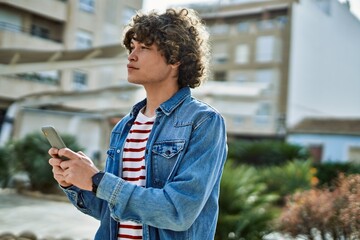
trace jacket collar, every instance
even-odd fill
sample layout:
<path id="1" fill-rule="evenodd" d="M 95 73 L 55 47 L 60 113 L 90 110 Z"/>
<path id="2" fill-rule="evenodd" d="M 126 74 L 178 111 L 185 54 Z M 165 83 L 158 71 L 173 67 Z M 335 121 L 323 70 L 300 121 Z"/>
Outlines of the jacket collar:
<path id="1" fill-rule="evenodd" d="M 184 87 L 178 90 L 171 98 L 161 104 L 160 105 L 156 112 L 162 111 L 164 114 L 169 115 L 188 97 L 191 96 L 191 92 L 189 87 Z M 131 111 L 131 116 L 136 116 L 141 109 L 146 105 L 146 98 L 135 105 L 134 106 Z"/>
<path id="2" fill-rule="evenodd" d="M 159 109 L 157 110 L 158 112 L 161 108 L 161 111 L 165 113 L 163 114 L 169 115 L 188 97 L 191 95 L 191 92 L 189 87 L 183 87 L 173 96 L 169 99 L 160 105 Z"/>

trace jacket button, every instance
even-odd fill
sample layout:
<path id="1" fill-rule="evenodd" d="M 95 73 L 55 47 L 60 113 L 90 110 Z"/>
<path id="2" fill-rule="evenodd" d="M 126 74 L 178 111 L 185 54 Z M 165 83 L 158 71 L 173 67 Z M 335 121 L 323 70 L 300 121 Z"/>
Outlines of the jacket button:
<path id="1" fill-rule="evenodd" d="M 117 149 L 117 153 L 120 153 L 120 149 Z"/>

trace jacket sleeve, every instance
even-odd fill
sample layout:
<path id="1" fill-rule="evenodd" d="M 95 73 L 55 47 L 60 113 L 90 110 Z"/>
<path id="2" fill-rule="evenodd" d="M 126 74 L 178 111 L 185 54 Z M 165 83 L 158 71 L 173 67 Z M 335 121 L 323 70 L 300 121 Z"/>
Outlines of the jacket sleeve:
<path id="1" fill-rule="evenodd" d="M 103 200 L 96 197 L 93 192 L 82 190 L 74 186 L 72 186 L 68 188 L 63 188 L 63 190 L 72 204 L 79 210 L 84 213 L 93 217 L 96 219 L 100 220 L 101 216 L 102 216 L 104 207 L 107 207 L 107 203 Z"/>
<path id="2" fill-rule="evenodd" d="M 181 162 L 173 179 L 160 189 L 156 188 L 143 188 L 129 183 L 120 178 L 109 173 L 105 174 L 98 188 L 97 197 L 106 200 L 108 203 L 112 218 L 116 220 L 130 220 L 153 226 L 159 228 L 177 231 L 182 231 L 186 230 L 193 224 L 197 217 L 201 212 L 214 190 L 214 186 L 220 183 L 221 175 L 227 152 L 226 141 L 226 133 L 223 118 L 218 114 L 213 112 L 196 126 L 195 126 Z M 192 146 L 203 146 L 200 148 Z M 113 188 L 106 187 L 113 186 Z"/>

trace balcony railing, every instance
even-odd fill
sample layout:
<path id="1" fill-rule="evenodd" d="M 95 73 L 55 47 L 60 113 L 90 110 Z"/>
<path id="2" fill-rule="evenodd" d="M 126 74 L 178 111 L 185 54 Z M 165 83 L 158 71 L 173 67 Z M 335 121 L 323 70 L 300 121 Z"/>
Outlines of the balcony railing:
<path id="1" fill-rule="evenodd" d="M 27 28 L 10 23 L 2 21 L 0 21 L 0 31 L 4 30 L 6 31 L 22 33 L 28 34 L 32 36 L 37 37 L 48 40 L 60 43 L 62 42 L 61 39 L 55 37 L 51 35 L 50 30 L 46 28 L 41 27 L 33 24 L 31 28 Z"/>

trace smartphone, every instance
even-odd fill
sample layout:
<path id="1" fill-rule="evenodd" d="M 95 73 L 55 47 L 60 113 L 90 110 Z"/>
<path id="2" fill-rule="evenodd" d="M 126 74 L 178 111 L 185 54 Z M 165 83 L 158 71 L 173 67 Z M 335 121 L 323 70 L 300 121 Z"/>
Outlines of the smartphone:
<path id="1" fill-rule="evenodd" d="M 66 148 L 66 146 L 62 139 L 53 126 L 43 126 L 41 129 L 44 135 L 47 139 L 52 147 L 59 149 Z M 62 159 L 63 160 L 68 160 L 68 158 L 64 157 L 65 156 L 58 157 Z"/>

